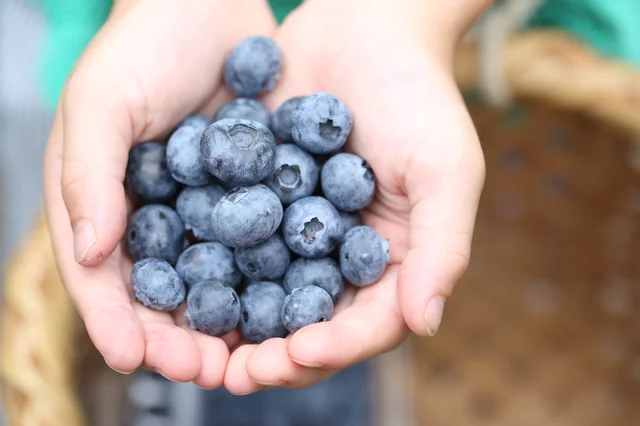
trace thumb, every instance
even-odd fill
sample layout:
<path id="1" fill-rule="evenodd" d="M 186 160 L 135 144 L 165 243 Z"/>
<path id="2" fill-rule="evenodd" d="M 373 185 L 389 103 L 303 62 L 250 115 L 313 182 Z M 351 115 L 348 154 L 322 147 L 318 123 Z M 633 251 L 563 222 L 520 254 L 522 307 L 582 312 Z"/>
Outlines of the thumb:
<path id="1" fill-rule="evenodd" d="M 416 334 L 433 336 L 438 331 L 442 318 L 445 301 L 451 294 L 455 285 L 465 272 L 469 262 L 472 237 L 477 207 L 484 180 L 484 163 L 478 141 L 459 156 L 430 176 L 424 176 L 429 167 L 416 161 L 406 175 L 406 188 L 411 206 L 409 238 L 409 250 L 401 266 L 398 281 L 399 298 L 403 315 L 407 324 Z"/>
<path id="2" fill-rule="evenodd" d="M 64 141 L 61 184 L 63 198 L 70 218 L 74 239 L 74 255 L 77 262 L 86 266 L 97 265 L 110 255 L 122 237 L 126 226 L 126 200 L 123 184 L 131 138 L 131 124 L 127 113 L 128 109 L 118 97 L 105 93 L 89 84 L 84 82 L 80 73 L 71 79 L 63 96 Z"/>

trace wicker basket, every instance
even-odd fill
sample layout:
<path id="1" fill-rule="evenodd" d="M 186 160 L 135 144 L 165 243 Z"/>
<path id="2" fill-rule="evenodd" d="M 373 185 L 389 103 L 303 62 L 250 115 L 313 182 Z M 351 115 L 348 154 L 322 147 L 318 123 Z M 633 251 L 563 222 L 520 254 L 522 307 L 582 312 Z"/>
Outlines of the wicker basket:
<path id="1" fill-rule="evenodd" d="M 435 339 L 412 339 L 413 363 L 406 363 L 406 358 L 390 358 L 402 370 L 413 369 L 406 391 L 413 399 L 418 424 L 427 426 L 484 424 L 512 426 L 543 425 L 610 426 L 640 424 L 640 352 L 640 328 L 639 289 L 633 285 L 640 272 L 633 259 L 640 248 L 640 175 L 640 156 L 632 140 L 640 140 L 640 74 L 601 59 L 575 41 L 555 32 L 534 32 L 513 37 L 503 51 L 503 68 L 510 91 L 522 102 L 504 112 L 469 102 L 484 147 L 489 173 L 479 213 L 471 268 L 447 307 L 441 331 Z M 106 371 L 86 339 L 57 274 L 44 222 L 39 222 L 13 263 L 5 284 L 4 330 L 0 347 L 5 412 L 10 426 L 80 426 L 88 423 L 85 413 L 99 419 L 80 396 L 90 394 L 95 373 L 103 380 L 119 380 Z M 460 49 L 455 75 L 463 88 L 475 88 L 479 61 L 473 44 Z M 393 414 L 379 413 L 388 425 L 410 424 Z M 392 365 L 380 376 L 387 379 L 399 376 Z"/>
<path id="2" fill-rule="evenodd" d="M 447 307 L 441 331 L 434 339 L 414 341 L 416 407 L 420 425 L 491 425 L 632 426 L 640 424 L 640 287 L 636 285 L 640 276 L 637 259 L 640 254 L 640 164 L 639 148 L 640 134 L 640 74 L 605 61 L 565 36 L 553 32 L 524 34 L 512 39 L 502 57 L 510 89 L 521 102 L 501 112 L 479 104 L 470 96 L 470 109 L 484 148 L 488 175 L 478 214 L 472 261 L 468 272 Z M 473 45 L 461 50 L 457 66 L 458 81 L 465 87 L 474 87 L 476 55 Z"/>

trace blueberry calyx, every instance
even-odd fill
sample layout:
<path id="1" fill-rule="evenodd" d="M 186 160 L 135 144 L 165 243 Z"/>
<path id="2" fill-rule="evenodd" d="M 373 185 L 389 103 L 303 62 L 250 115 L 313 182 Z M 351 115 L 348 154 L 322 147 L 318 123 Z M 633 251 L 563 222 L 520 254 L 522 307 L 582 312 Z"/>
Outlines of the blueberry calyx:
<path id="1" fill-rule="evenodd" d="M 313 217 L 310 221 L 305 223 L 302 232 L 301 230 L 301 234 L 305 239 L 306 241 L 311 240 L 316 240 L 316 234 L 324 229 L 324 225 L 317 217 Z"/>
<path id="2" fill-rule="evenodd" d="M 257 130 L 251 127 L 244 124 L 236 124 L 228 131 L 228 135 L 236 146 L 241 149 L 246 149 L 251 148 L 255 144 L 258 133 Z"/>

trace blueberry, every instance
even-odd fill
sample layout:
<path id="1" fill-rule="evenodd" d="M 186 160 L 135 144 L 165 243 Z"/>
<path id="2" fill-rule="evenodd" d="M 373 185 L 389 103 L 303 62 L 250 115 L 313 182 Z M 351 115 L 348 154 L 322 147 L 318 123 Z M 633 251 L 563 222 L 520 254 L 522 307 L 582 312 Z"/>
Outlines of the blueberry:
<path id="1" fill-rule="evenodd" d="M 366 226 L 358 226 L 345 233 L 343 241 L 340 247 L 340 266 L 343 277 L 351 284 L 360 287 L 366 286 L 375 283 L 381 278 L 384 273 L 386 268 L 390 261 L 390 257 L 388 253 L 389 244 L 388 240 L 382 238 L 373 228 Z"/>
<path id="2" fill-rule="evenodd" d="M 322 92 L 305 97 L 293 112 L 292 119 L 292 137 L 299 146 L 314 154 L 326 154 L 338 152 L 345 143 L 351 131 L 352 125 L 352 116 L 346 105 L 333 95 Z"/>
<path id="3" fill-rule="evenodd" d="M 236 98 L 223 105 L 216 113 L 213 120 L 215 122 L 226 118 L 235 119 L 242 119 L 256 121 L 267 127 L 269 127 L 271 123 L 271 115 L 265 104 L 258 100 L 249 98 Z"/>
<path id="4" fill-rule="evenodd" d="M 194 236 L 201 241 L 218 241 L 212 226 L 212 214 L 215 206 L 226 192 L 222 187 L 216 184 L 211 184 L 206 186 L 196 187 L 188 187 L 183 189 L 177 198 L 176 209 L 182 220 L 186 230 L 191 230 Z"/>
<path id="5" fill-rule="evenodd" d="M 301 198 L 311 195 L 316 188 L 319 178 L 319 170 L 312 156 L 297 146 L 292 144 L 283 144 L 276 147 L 275 172 L 268 178 L 264 182 L 280 199 L 283 204 L 289 204 Z"/>
<path id="6" fill-rule="evenodd" d="M 218 337 L 225 335 L 234 330 L 240 321 L 241 309 L 238 296 L 234 289 L 214 280 L 200 281 L 190 289 L 187 298 L 187 307 L 184 316 L 188 318 L 190 323 L 190 328 L 195 329 L 211 336 Z"/>
<path id="7" fill-rule="evenodd" d="M 204 185 L 212 181 L 213 177 L 204 166 L 200 152 L 200 141 L 203 133 L 207 126 L 203 126 L 198 122 L 178 127 L 168 140 L 166 151 L 168 169 L 175 180 L 183 184 L 191 186 L 199 186 Z"/>
<path id="8" fill-rule="evenodd" d="M 325 257 L 339 245 L 343 232 L 342 223 L 338 212 L 330 202 L 323 198 L 315 196 L 310 196 L 298 200 L 289 206 L 284 213 L 283 226 L 283 232 L 285 241 L 290 250 L 304 257 L 316 258 Z"/>
<path id="9" fill-rule="evenodd" d="M 334 304 L 338 302 L 344 290 L 344 283 L 339 266 L 333 259 L 329 258 L 310 259 L 304 258 L 299 258 L 292 262 L 284 277 L 283 286 L 287 293 L 290 293 L 297 288 L 302 287 L 315 285 L 327 291 L 331 297 Z"/>
<path id="10" fill-rule="evenodd" d="M 177 260 L 184 247 L 185 241 L 184 225 L 176 211 L 164 205 L 148 205 L 141 208 L 134 213 L 129 221 L 126 232 L 126 243 L 129 254 L 134 262 L 148 257 L 163 259 L 173 265 Z"/>
<path id="11" fill-rule="evenodd" d="M 281 317 L 283 324 L 288 331 L 292 333 L 308 325 L 320 322 L 329 321 L 333 315 L 334 306 L 330 294 L 318 286 L 306 286 L 297 288 L 285 298 L 281 313 Z"/>
<path id="12" fill-rule="evenodd" d="M 291 261 L 291 255 L 281 236 L 277 234 L 274 234 L 263 242 L 253 246 L 244 248 L 237 248 L 234 253 L 235 260 L 241 272 L 249 279 L 255 281 L 260 281 L 265 280 L 272 281 L 283 277 Z"/>
<path id="13" fill-rule="evenodd" d="M 260 36 L 253 36 L 244 40 L 233 49 L 224 66 L 224 79 L 228 88 L 237 95 L 241 97 L 256 97 L 258 94 L 272 90 L 279 79 L 283 58 L 282 52 L 275 42 L 268 37 Z"/>
<path id="14" fill-rule="evenodd" d="M 274 173 L 276 150 L 276 144 L 273 135 L 267 127 L 254 121 L 235 119 L 223 119 L 214 123 L 205 130 L 201 140 L 201 152 L 205 167 L 215 176 L 225 182 L 232 182 L 238 185 L 252 185 L 257 183 Z"/>
<path id="15" fill-rule="evenodd" d="M 188 126 L 192 126 L 197 128 L 201 128 L 203 132 L 212 121 L 209 117 L 201 114 L 195 114 L 186 117 L 177 127 Z"/>
<path id="16" fill-rule="evenodd" d="M 278 284 L 271 282 L 254 282 L 247 287 L 240 297 L 241 307 L 241 317 L 239 325 L 239 329 L 244 339 L 251 343 L 261 343 L 270 338 L 286 336 L 287 332 L 282 322 L 281 316 L 281 312 L 286 296 L 284 289 Z"/>
<path id="17" fill-rule="evenodd" d="M 179 188 L 179 184 L 173 178 L 168 168 L 166 156 L 165 147 L 159 143 L 155 142 L 145 142 L 135 146 L 130 150 L 126 170 L 126 180 L 130 196 L 138 205 L 161 203 L 168 202 L 177 192 Z"/>
<path id="18" fill-rule="evenodd" d="M 219 241 L 230 247 L 251 247 L 266 240 L 275 233 L 282 220 L 283 214 L 282 206 L 278 198 L 269 188 L 262 184 L 246 187 L 238 187 L 226 193 L 214 209 L 212 217 L 213 229 Z"/>
<path id="19" fill-rule="evenodd" d="M 340 216 L 343 226 L 343 230 L 345 234 L 347 232 L 354 227 L 362 225 L 362 220 L 360 214 L 357 212 L 349 212 L 339 211 Z"/>
<path id="20" fill-rule="evenodd" d="M 279 106 L 272 118 L 271 124 L 271 128 L 274 134 L 280 141 L 289 143 L 294 141 L 291 131 L 292 127 L 292 115 L 294 110 L 304 98 L 302 95 L 297 97 L 294 97 L 286 101 Z"/>
<path id="21" fill-rule="evenodd" d="M 348 153 L 338 153 L 326 162 L 322 169 L 321 176 L 321 184 L 324 196 L 337 208 L 343 211 L 352 212 L 367 207 L 371 202 L 375 194 L 376 184 L 375 176 L 370 166 L 362 159 L 356 155 Z"/>
<path id="22" fill-rule="evenodd" d="M 233 253 L 229 248 L 218 242 L 208 242 L 195 244 L 186 249 L 180 256 L 176 265 L 176 271 L 189 288 L 201 281 L 208 280 L 214 280 L 231 287 L 235 287 L 242 281 L 242 276 L 234 261 Z"/>
<path id="23" fill-rule="evenodd" d="M 184 300 L 186 296 L 186 290 L 184 284 L 172 266 L 164 260 L 153 258 L 146 258 L 135 263 L 131 272 L 131 283 L 136 299 L 152 310 L 167 312 L 175 310 Z"/>

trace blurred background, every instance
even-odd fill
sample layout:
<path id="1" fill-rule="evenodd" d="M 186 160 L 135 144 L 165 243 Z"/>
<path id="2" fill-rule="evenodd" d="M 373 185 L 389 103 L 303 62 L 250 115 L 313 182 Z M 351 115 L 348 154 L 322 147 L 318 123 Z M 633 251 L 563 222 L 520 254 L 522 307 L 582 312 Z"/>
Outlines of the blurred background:
<path id="1" fill-rule="evenodd" d="M 500 0 L 472 29 L 457 53 L 455 72 L 483 144 L 487 165 L 487 179 L 478 216 L 471 267 L 448 306 L 440 333 L 431 340 L 411 340 L 395 351 L 346 371 L 305 391 L 274 390 L 247 397 L 233 397 L 223 390 L 206 392 L 188 384 L 174 384 L 146 371 L 124 377 L 107 369 L 88 341 L 58 280 L 41 214 L 41 162 L 54 106 L 70 67 L 107 15 L 110 2 L 90 0 L 0 0 L 0 267 L 5 275 L 0 346 L 3 407 L 0 423 L 13 426 L 202 425 L 444 426 L 491 425 L 634 426 L 640 424 L 640 269 L 637 261 L 640 251 L 640 4 L 635 0 Z M 274 10 L 281 19 L 297 1 L 273 1 Z"/>

